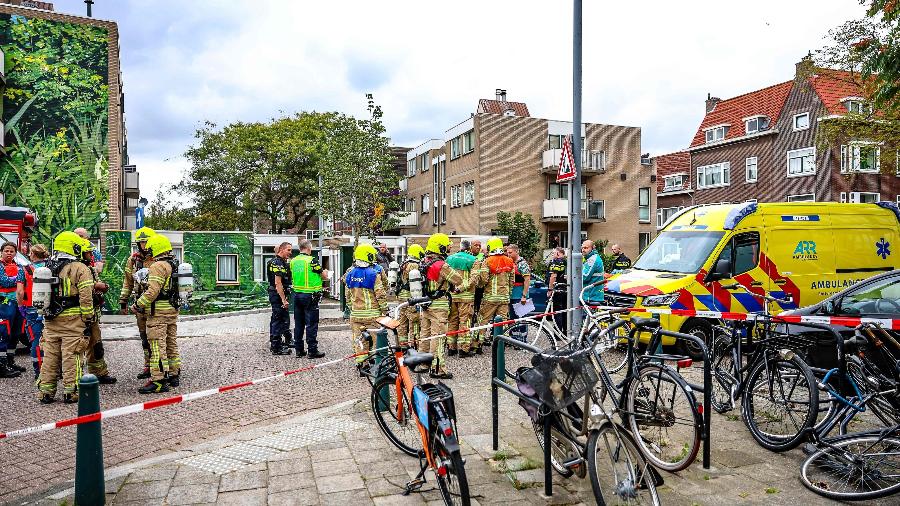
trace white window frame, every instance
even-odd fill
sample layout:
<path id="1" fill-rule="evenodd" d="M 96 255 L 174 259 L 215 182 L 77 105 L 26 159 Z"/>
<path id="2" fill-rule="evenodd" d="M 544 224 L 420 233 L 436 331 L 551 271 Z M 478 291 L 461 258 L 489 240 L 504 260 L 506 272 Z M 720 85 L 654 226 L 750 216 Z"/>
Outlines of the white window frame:
<path id="1" fill-rule="evenodd" d="M 840 160 L 840 171 L 845 174 L 850 173 L 880 173 L 880 148 L 875 142 L 857 141 L 845 145 L 841 145 Z M 862 157 L 862 148 L 874 147 L 875 153 L 874 168 L 864 170 L 860 168 Z"/>
<path id="2" fill-rule="evenodd" d="M 792 120 L 792 130 L 796 132 L 797 131 L 801 131 L 810 129 L 810 112 L 803 112 L 805 113 L 794 114 Z M 806 126 L 798 128 L 797 123 L 798 118 L 806 116 Z"/>
<path id="3" fill-rule="evenodd" d="M 697 167 L 697 189 L 702 189 L 723 187 L 730 186 L 730 162 L 722 162 L 718 163 Z M 706 171 L 715 170 L 719 171 L 720 177 L 720 183 L 710 184 L 709 185 L 705 184 Z"/>
<path id="4" fill-rule="evenodd" d="M 745 158 L 745 179 L 746 183 L 756 183 L 758 180 L 758 158 L 755 156 Z M 753 174 L 751 179 L 750 169 L 752 165 L 753 169 Z"/>
<path id="5" fill-rule="evenodd" d="M 638 243 L 639 241 L 639 254 L 643 252 L 643 250 L 647 248 L 653 240 L 652 235 L 648 232 L 639 232 Z M 640 244 L 642 241 L 645 242 L 644 248 L 640 248 Z"/>
<path id="6" fill-rule="evenodd" d="M 586 216 L 590 219 L 598 219 L 605 220 L 605 200 L 591 199 L 593 200 L 586 201 Z M 595 204 L 600 203 L 601 211 L 599 216 L 594 217 L 590 216 L 590 210 L 591 204 Z"/>
<path id="7" fill-rule="evenodd" d="M 475 203 L 475 181 L 468 181 L 461 186 L 462 190 L 462 205 L 466 206 L 471 205 Z"/>
<path id="8" fill-rule="evenodd" d="M 238 254 L 232 253 L 216 254 L 216 285 L 240 285 L 240 258 Z M 221 257 L 235 257 L 235 266 L 236 280 L 222 280 L 219 276 L 220 269 L 219 269 Z"/>
<path id="9" fill-rule="evenodd" d="M 879 192 L 850 192 L 848 201 L 854 203 L 867 203 L 862 201 L 861 197 L 864 195 L 874 195 L 875 199 L 869 203 L 873 203 L 881 201 L 881 197 Z M 854 195 L 858 196 L 855 201 L 854 200 Z"/>
<path id="10" fill-rule="evenodd" d="M 461 145 L 462 137 L 458 136 L 451 139 L 450 145 L 451 143 L 451 160 L 458 158 L 461 154 Z"/>
<path id="11" fill-rule="evenodd" d="M 651 216 L 652 199 L 651 190 L 648 186 L 639 188 L 638 211 L 639 223 L 651 223 L 650 215 Z M 647 200 L 647 204 L 641 204 L 641 194 L 646 191 Z M 646 218 L 641 218 L 642 211 L 646 210 Z M 605 204 L 604 206 L 604 215 L 605 213 Z"/>
<path id="12" fill-rule="evenodd" d="M 684 189 L 684 183 L 687 176 L 685 173 L 676 173 L 678 174 L 667 175 L 663 177 L 664 181 L 664 185 L 663 192 L 674 191 L 680 190 Z M 670 181 L 675 181 L 677 177 L 677 184 L 670 184 L 669 185 Z"/>
<path id="13" fill-rule="evenodd" d="M 745 127 L 745 134 L 748 135 L 760 132 L 759 126 L 764 116 L 760 115 L 759 116 L 755 116 L 744 119 Z M 755 126 L 751 130 L 751 122 Z"/>
<path id="14" fill-rule="evenodd" d="M 787 196 L 787 202 L 815 202 L 815 193 L 806 193 L 802 194 L 795 194 Z M 812 199 L 804 199 L 800 197 L 806 197 L 808 196 L 812 197 Z"/>
<path id="15" fill-rule="evenodd" d="M 430 194 L 425 194 L 420 197 L 421 203 L 421 214 L 428 214 L 430 211 L 431 203 Z"/>
<path id="16" fill-rule="evenodd" d="M 466 154 L 471 152 L 475 150 L 475 142 L 474 129 L 462 134 L 462 154 Z"/>
<path id="17" fill-rule="evenodd" d="M 845 101 L 845 107 L 849 113 L 866 114 L 866 103 L 862 100 L 853 99 L 849 99 Z M 858 110 L 853 110 L 855 108 Z M 854 108 L 854 104 L 856 105 Z"/>
<path id="18" fill-rule="evenodd" d="M 728 125 L 715 125 L 717 126 L 710 127 L 704 130 L 705 134 L 705 143 L 711 143 L 720 141 L 724 140 L 727 134 Z"/>
<path id="19" fill-rule="evenodd" d="M 665 224 L 679 211 L 683 209 L 683 206 L 672 206 L 674 207 L 657 208 L 657 229 L 662 229 Z M 668 214 L 668 217 L 665 216 Z"/>
<path id="20" fill-rule="evenodd" d="M 416 174 L 416 166 L 417 156 L 412 159 L 407 161 L 407 176 L 410 177 L 414 177 Z"/>
<path id="21" fill-rule="evenodd" d="M 800 177 L 812 175 L 815 175 L 817 171 L 816 162 L 816 147 L 811 147 L 796 149 L 787 151 L 787 177 Z M 801 157 L 801 172 L 794 174 L 791 173 L 791 165 L 792 155 L 797 153 L 811 151 L 812 159 L 812 171 L 804 171 L 802 159 L 809 155 Z"/>

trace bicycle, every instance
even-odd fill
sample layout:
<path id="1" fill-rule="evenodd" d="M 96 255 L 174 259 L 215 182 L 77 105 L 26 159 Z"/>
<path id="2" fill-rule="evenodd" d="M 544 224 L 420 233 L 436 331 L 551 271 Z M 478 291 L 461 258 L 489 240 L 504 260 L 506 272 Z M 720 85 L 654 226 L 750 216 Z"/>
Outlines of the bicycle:
<path id="1" fill-rule="evenodd" d="M 740 398 L 744 423 L 758 444 L 767 449 L 779 452 L 793 449 L 804 441 L 808 429 L 815 424 L 818 413 L 818 389 L 812 370 L 796 352 L 814 345 L 811 340 L 785 332 L 778 332 L 773 327 L 773 318 L 767 312 L 755 315 L 752 321 L 730 322 L 713 328 L 724 332 L 714 334 L 712 347 L 713 379 L 711 405 L 718 413 L 730 412 Z M 728 289 L 743 288 L 747 293 L 770 302 L 784 303 L 788 301 L 766 295 L 754 293 L 740 283 L 722 287 Z"/>
<path id="2" fill-rule="evenodd" d="M 420 462 L 420 471 L 415 478 L 406 484 L 403 496 L 418 490 L 426 483 L 425 472 L 429 469 L 433 470 L 444 504 L 468 506 L 470 502 L 469 488 L 458 440 L 455 407 L 452 390 L 442 382 L 421 384 L 421 374 L 429 371 L 433 358 L 431 353 L 420 353 L 407 345 L 399 345 L 397 331 L 399 311 L 404 307 L 429 303 L 430 297 L 416 299 L 410 299 L 394 308 L 390 315 L 377 320 L 380 326 L 393 332 L 397 345 L 388 347 L 389 358 L 382 361 L 379 367 L 369 367 L 367 375 L 372 385 L 371 396 L 371 406 L 378 426 L 392 444 L 408 455 L 418 457 Z M 409 371 L 417 374 L 415 384 Z M 367 361 L 375 359 L 373 354 Z"/>

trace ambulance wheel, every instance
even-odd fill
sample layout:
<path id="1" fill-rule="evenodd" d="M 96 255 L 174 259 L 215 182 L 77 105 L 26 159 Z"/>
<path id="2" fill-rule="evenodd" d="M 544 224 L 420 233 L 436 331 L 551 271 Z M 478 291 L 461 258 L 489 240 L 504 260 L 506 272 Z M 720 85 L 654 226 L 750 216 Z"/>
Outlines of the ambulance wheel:
<path id="1" fill-rule="evenodd" d="M 712 328 L 707 322 L 701 321 L 691 321 L 684 325 L 681 330 L 682 333 L 696 336 L 709 346 L 712 340 Z M 702 361 L 703 357 L 702 350 L 693 341 L 679 340 L 677 346 L 680 354 L 688 356 L 696 361 Z"/>

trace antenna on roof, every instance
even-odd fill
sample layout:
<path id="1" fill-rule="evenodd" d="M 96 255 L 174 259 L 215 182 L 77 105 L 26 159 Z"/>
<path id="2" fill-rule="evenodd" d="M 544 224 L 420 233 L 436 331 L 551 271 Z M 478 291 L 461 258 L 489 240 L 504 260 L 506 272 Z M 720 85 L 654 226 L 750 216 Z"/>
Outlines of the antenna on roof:
<path id="1" fill-rule="evenodd" d="M 86 3 L 87 11 L 87 17 L 92 17 L 92 4 L 95 2 L 92 0 L 84 0 L 85 5 Z"/>

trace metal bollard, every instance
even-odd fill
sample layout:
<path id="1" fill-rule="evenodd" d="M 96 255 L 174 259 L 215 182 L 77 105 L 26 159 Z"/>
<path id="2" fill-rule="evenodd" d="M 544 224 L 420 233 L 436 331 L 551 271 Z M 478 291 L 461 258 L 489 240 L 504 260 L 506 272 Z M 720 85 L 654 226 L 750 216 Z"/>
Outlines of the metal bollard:
<path id="1" fill-rule="evenodd" d="M 387 330 L 381 329 L 376 334 L 375 346 L 376 352 L 375 361 L 375 365 L 377 373 L 377 379 L 379 379 L 384 375 L 383 371 L 382 362 L 389 359 L 387 347 L 388 343 Z M 379 393 L 379 411 L 384 411 L 389 409 L 390 389 L 386 385 Z"/>
<path id="2" fill-rule="evenodd" d="M 98 420 L 77 425 L 76 440 L 75 489 L 75 504 L 86 506 L 95 505 L 103 505 L 105 501 L 105 485 L 103 459 L 101 422 Z M 79 381 L 78 415 L 82 416 L 100 412 L 99 382 L 96 376 L 91 374 L 86 374 Z"/>
<path id="3" fill-rule="evenodd" d="M 502 381 L 506 381 L 505 354 L 505 342 L 499 341 L 497 348 L 497 355 L 495 358 L 497 365 L 497 375 L 496 377 Z M 502 335 L 502 326 L 492 327 L 492 337 L 495 341 L 498 336 Z M 498 316 L 494 318 L 494 324 L 504 320 Z"/>

